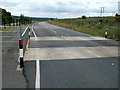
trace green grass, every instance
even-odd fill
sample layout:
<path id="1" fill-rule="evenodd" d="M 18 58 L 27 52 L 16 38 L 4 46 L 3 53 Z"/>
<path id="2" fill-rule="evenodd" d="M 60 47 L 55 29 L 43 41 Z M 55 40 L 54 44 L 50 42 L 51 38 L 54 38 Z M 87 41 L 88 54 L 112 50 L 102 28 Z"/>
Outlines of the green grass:
<path id="1" fill-rule="evenodd" d="M 89 34 L 93 35 L 100 36 L 104 37 L 104 34 L 107 27 L 108 31 L 108 38 L 115 39 L 120 39 L 120 37 L 118 31 L 118 22 L 115 17 L 103 17 L 99 18 L 94 18 L 80 19 L 76 18 L 78 19 L 60 19 L 49 21 L 46 22 L 52 24 L 59 26 L 70 29 L 78 31 Z"/>
<path id="2" fill-rule="evenodd" d="M 8 40 L 8 41 L 13 39 L 13 37 L 10 37 L 6 39 Z"/>
<path id="3" fill-rule="evenodd" d="M 31 26 L 33 24 L 21 24 L 23 25 L 19 25 L 22 27 Z"/>
<path id="4" fill-rule="evenodd" d="M 0 29 L 0 31 L 10 31 L 16 28 L 17 27 L 21 27 L 19 26 L 24 27 L 25 27 L 29 25 L 30 26 L 32 25 L 30 24 L 23 24 L 25 25 L 22 25 L 18 26 L 20 25 L 16 26 L 12 26 Z"/>
<path id="5" fill-rule="evenodd" d="M 15 27 L 8 27 L 0 29 L 0 31 L 12 31 L 10 30 L 17 28 Z"/>
<path id="6" fill-rule="evenodd" d="M 8 27 L 0 29 L 0 31 L 10 31 L 16 28 L 16 27 Z M 31 26 L 33 24 L 38 22 L 39 21 L 35 21 L 30 24 L 26 24 L 18 26 L 17 27 L 21 27 L 19 26 L 24 27 Z"/>
<path id="7" fill-rule="evenodd" d="M 32 21 L 32 23 L 31 24 L 27 24 L 19 25 L 23 27 L 29 26 L 32 26 L 32 24 L 40 22 L 41 21 Z"/>

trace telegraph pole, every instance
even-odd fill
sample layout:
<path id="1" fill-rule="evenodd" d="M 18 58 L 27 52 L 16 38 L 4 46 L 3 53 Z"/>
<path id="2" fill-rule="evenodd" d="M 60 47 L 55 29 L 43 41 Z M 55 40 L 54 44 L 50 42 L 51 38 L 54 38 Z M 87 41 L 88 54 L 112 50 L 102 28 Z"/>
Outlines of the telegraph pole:
<path id="1" fill-rule="evenodd" d="M 100 7 L 101 11 L 100 12 L 100 17 L 102 17 L 102 7 Z"/>
<path id="2" fill-rule="evenodd" d="M 103 7 L 103 18 L 104 16 L 104 11 L 105 7 Z"/>
<path id="3" fill-rule="evenodd" d="M 120 0 L 118 3 L 118 15 L 120 15 Z"/>
<path id="4" fill-rule="evenodd" d="M 100 17 L 104 16 L 104 8 L 106 7 L 100 7 Z"/>

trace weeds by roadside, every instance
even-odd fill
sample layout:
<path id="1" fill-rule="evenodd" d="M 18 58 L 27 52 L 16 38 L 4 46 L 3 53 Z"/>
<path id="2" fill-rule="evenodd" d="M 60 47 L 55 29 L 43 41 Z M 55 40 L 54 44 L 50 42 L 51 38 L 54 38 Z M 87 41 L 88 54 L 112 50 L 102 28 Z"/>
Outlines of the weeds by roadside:
<path id="1" fill-rule="evenodd" d="M 17 28 L 15 27 L 8 27 L 0 29 L 0 31 L 12 31 L 10 30 Z"/>
<path id="2" fill-rule="evenodd" d="M 108 32 L 108 38 L 115 39 L 117 40 L 120 39 L 120 36 L 118 32 L 119 31 L 118 28 L 119 30 L 118 26 L 118 22 L 115 17 L 98 17 L 96 18 L 91 18 L 83 19 L 79 18 L 75 19 L 62 19 L 52 20 L 50 21 L 49 19 L 48 23 L 52 24 L 66 28 L 78 31 L 89 34 L 93 35 L 100 36 L 104 37 L 106 28 Z"/>

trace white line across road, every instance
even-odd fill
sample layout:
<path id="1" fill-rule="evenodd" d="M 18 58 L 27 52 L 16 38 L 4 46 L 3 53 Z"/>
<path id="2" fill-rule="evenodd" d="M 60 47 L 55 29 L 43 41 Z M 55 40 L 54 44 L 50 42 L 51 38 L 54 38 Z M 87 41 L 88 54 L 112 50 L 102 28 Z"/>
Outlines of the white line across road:
<path id="1" fill-rule="evenodd" d="M 39 60 L 36 60 L 36 77 L 35 84 L 35 88 L 38 89 L 40 88 L 40 67 Z M 37 40 L 37 37 L 34 30 L 33 29 L 33 25 L 32 27 L 32 31 L 34 35 L 36 40 Z M 37 54 L 37 51 L 36 52 Z"/>
<path id="2" fill-rule="evenodd" d="M 93 37 L 70 37 L 66 36 L 68 37 L 62 35 L 61 36 L 55 37 L 37 37 L 37 41 L 44 40 L 44 41 L 49 40 L 73 40 L 77 41 L 82 40 L 93 40 L 91 41 L 96 40 L 106 40 L 107 42 L 107 39 L 103 38 L 95 37 L 97 38 Z M 35 38 L 33 37 L 31 37 L 31 40 L 35 40 Z M 61 39 L 61 37 L 62 37 L 62 38 Z M 64 38 L 63 39 L 63 37 L 64 37 Z"/>
<path id="3" fill-rule="evenodd" d="M 45 47 L 47 48 L 29 48 L 28 52 L 27 50 L 26 52 L 25 59 L 26 61 L 37 60 L 64 60 L 79 59 L 94 58 L 102 58 L 113 57 L 117 57 L 118 55 L 118 48 L 116 47 L 57 47 L 51 48 L 47 47 L 49 48 Z M 37 51 L 38 53 L 35 52 Z M 36 56 L 38 57 L 35 57 Z"/>

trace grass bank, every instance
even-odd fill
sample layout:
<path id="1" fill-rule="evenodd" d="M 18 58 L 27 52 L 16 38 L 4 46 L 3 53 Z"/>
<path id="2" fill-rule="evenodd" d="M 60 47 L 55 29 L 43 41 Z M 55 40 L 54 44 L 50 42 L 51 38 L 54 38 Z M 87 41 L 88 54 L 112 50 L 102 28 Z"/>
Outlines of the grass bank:
<path id="1" fill-rule="evenodd" d="M 97 17 L 99 18 L 95 17 L 97 18 L 89 18 L 83 19 L 79 18 L 71 19 L 59 19 L 48 21 L 46 22 L 48 23 L 62 27 L 78 31 L 89 34 L 93 35 L 100 36 L 104 37 L 106 28 L 108 32 L 108 38 L 119 40 L 120 40 L 120 38 L 118 26 L 118 22 L 116 18 L 114 17 Z"/>

